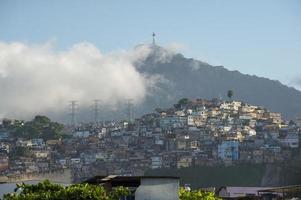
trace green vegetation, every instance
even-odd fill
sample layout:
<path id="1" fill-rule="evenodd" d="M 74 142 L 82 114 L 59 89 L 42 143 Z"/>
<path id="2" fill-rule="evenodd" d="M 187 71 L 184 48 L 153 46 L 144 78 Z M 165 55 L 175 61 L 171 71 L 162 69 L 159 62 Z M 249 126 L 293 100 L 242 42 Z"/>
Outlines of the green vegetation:
<path id="1" fill-rule="evenodd" d="M 27 139 L 37 138 L 41 138 L 45 140 L 54 139 L 59 139 L 63 137 L 63 125 L 56 122 L 52 122 L 50 119 L 45 116 L 36 116 L 33 120 L 25 122 L 23 125 L 18 124 L 17 123 L 15 127 L 13 127 L 12 136 L 15 137 Z"/>
<path id="2" fill-rule="evenodd" d="M 179 199 L 182 200 L 220 200 L 220 198 L 215 197 L 214 193 L 213 192 L 209 192 L 198 190 L 187 191 L 183 188 L 180 188 L 179 193 Z"/>
<path id="3" fill-rule="evenodd" d="M 301 160 L 299 160 L 295 159 L 297 160 L 287 161 L 284 163 L 278 165 L 279 168 L 281 168 L 281 172 L 280 176 L 282 177 L 283 185 L 296 185 L 301 183 Z"/>
<path id="4" fill-rule="evenodd" d="M 14 160 L 15 158 L 20 157 L 30 157 L 32 154 L 31 150 L 29 149 L 31 148 L 25 147 L 17 146 L 13 148 L 12 149 L 9 153 L 9 155 L 10 159 Z"/>
<path id="5" fill-rule="evenodd" d="M 178 104 L 183 105 L 187 105 L 189 103 L 189 99 L 187 98 L 183 98 L 179 100 L 178 103 Z"/>
<path id="6" fill-rule="evenodd" d="M 109 199 L 112 200 L 118 200 L 121 198 L 119 197 L 125 196 L 129 196 L 131 193 L 129 189 L 125 187 L 119 186 L 121 187 L 114 188 L 112 192 L 109 195 Z"/>
<path id="7" fill-rule="evenodd" d="M 109 194 L 103 187 L 98 185 L 84 184 L 76 184 L 69 186 L 65 187 L 58 184 L 54 184 L 47 180 L 46 180 L 35 185 L 26 184 L 22 183 L 17 185 L 17 190 L 20 190 L 20 192 L 5 194 L 4 196 L 4 200 L 66 200 L 64 199 L 73 200 L 118 200 L 122 197 L 132 195 L 129 189 L 124 187 L 120 187 L 114 188 Z M 207 192 L 198 190 L 188 191 L 183 188 L 180 188 L 179 193 L 179 200 L 220 200 L 211 192 Z"/>
<path id="8" fill-rule="evenodd" d="M 2 124 L 3 128 L 7 129 L 11 129 L 21 127 L 24 122 L 25 121 L 20 120 L 16 120 L 12 121 L 13 120 L 5 118 L 2 120 Z"/>
<path id="9" fill-rule="evenodd" d="M 184 98 L 180 99 L 177 103 L 178 104 L 174 104 L 174 107 L 178 109 L 180 109 L 182 107 L 187 105 L 190 101 L 188 98 Z"/>
<path id="10" fill-rule="evenodd" d="M 234 93 L 232 90 L 228 90 L 227 95 L 229 99 L 233 99 L 232 98 L 234 94 Z"/>
<path id="11" fill-rule="evenodd" d="M 183 185 L 189 183 L 192 188 L 208 187 L 235 186 L 259 186 L 265 170 L 265 165 L 253 164 L 243 164 L 245 165 L 228 166 L 230 167 L 220 166 L 208 167 L 204 166 L 200 167 L 193 167 L 177 169 L 162 169 L 150 170 L 145 173 L 145 175 L 149 175 L 160 176 L 164 175 L 167 176 L 176 176 L 180 177 L 180 184 Z"/>
<path id="12" fill-rule="evenodd" d="M 4 195 L 4 200 L 63 200 L 67 199 L 72 200 L 117 200 L 123 196 L 127 196 L 131 193 L 128 188 L 120 187 L 117 188 L 108 194 L 103 187 L 95 185 L 87 184 L 76 184 L 69 186 L 65 187 L 60 185 L 52 183 L 47 180 L 41 182 L 36 185 L 31 185 L 22 183 L 16 186 L 22 192 L 18 193 L 10 193 Z"/>

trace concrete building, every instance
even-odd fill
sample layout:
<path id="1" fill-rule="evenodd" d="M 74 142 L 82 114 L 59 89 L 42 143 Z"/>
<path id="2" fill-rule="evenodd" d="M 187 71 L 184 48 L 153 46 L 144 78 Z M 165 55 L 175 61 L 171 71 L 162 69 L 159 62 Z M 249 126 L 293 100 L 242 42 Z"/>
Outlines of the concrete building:
<path id="1" fill-rule="evenodd" d="M 218 145 L 218 158 L 222 159 L 223 160 L 238 160 L 239 154 L 238 145 L 238 141 L 228 140 L 230 141 L 222 141 L 222 143 Z"/>
<path id="2" fill-rule="evenodd" d="M 232 198 L 237 198 L 250 197 L 254 197 L 258 196 L 258 191 L 260 190 L 269 189 L 271 188 L 259 187 L 221 187 L 217 192 L 218 197 L 225 199 Z"/>
<path id="3" fill-rule="evenodd" d="M 96 176 L 84 182 L 86 183 L 95 184 L 104 186 L 106 190 L 110 191 L 114 188 L 120 186 L 131 188 L 132 194 L 124 199 L 147 200 L 178 200 L 179 198 L 178 194 L 179 188 L 179 181 L 180 181 L 178 177 L 168 177 L 162 176 L 158 177 L 148 176 L 119 176 L 111 175 L 106 177 L 104 176 Z"/>
<path id="4" fill-rule="evenodd" d="M 178 200 L 179 198 L 178 194 L 179 186 L 179 180 L 178 178 L 170 177 L 142 177 L 141 180 L 141 184 L 137 189 L 135 193 L 135 200 L 165 200 Z"/>

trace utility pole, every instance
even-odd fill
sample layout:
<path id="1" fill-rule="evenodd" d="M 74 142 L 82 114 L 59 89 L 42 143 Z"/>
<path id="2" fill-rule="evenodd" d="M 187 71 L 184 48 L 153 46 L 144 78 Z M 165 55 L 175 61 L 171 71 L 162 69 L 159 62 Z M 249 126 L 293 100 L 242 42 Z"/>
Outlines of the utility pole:
<path id="1" fill-rule="evenodd" d="M 101 102 L 101 100 L 97 99 L 95 100 L 94 101 L 94 120 L 96 124 L 99 122 L 99 105 Z"/>
<path id="2" fill-rule="evenodd" d="M 70 112 L 71 118 L 71 124 L 73 127 L 76 123 L 76 115 L 78 107 L 78 101 L 74 100 L 71 100 L 69 106 L 70 106 L 71 114 Z"/>
<path id="3" fill-rule="evenodd" d="M 129 99 L 128 102 L 128 120 L 129 122 L 133 122 L 134 118 L 134 113 L 133 109 L 134 105 L 133 103 L 133 99 Z"/>

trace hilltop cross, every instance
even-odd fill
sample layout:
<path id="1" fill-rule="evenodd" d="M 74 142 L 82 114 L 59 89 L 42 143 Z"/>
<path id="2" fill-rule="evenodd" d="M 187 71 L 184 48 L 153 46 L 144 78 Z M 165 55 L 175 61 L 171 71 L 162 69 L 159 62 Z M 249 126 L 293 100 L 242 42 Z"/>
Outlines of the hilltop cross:
<path id="1" fill-rule="evenodd" d="M 156 36 L 154 32 L 153 33 L 152 35 L 153 39 L 153 44 L 155 47 L 155 36 Z"/>

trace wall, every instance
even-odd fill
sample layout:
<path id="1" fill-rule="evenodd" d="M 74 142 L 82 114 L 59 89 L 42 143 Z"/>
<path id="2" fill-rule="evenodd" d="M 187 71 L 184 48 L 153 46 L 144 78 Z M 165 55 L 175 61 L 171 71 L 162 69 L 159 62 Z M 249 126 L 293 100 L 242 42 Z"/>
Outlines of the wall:
<path id="1" fill-rule="evenodd" d="M 53 182 L 64 183 L 72 183 L 71 172 L 69 169 L 64 169 L 64 170 L 52 172 L 53 173 L 31 173 L 19 175 L 11 176 L 0 176 L 0 182 L 13 183 L 23 181 L 28 181 L 32 180 L 41 181 L 47 179 Z"/>
<path id="2" fill-rule="evenodd" d="M 171 178 L 170 179 L 164 178 L 142 178 L 141 180 L 141 184 L 137 189 L 135 195 L 135 199 L 138 200 L 177 200 L 179 199 L 178 195 L 179 185 L 179 179 Z"/>

